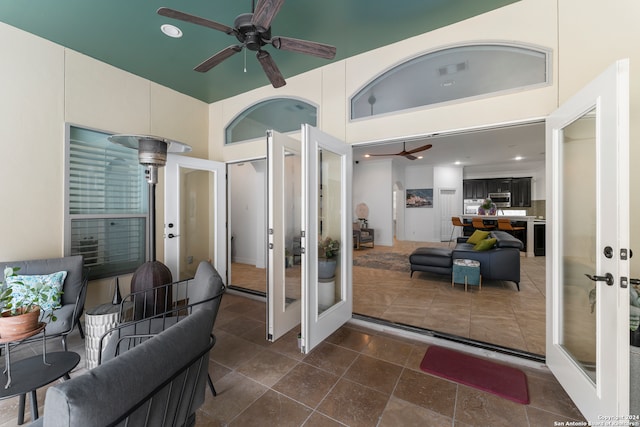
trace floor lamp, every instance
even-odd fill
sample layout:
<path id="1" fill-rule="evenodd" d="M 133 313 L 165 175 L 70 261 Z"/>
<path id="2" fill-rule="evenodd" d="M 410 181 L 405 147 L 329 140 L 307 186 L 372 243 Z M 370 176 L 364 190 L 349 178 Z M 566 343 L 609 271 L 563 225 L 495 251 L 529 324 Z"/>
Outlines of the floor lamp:
<path id="1" fill-rule="evenodd" d="M 139 163 L 146 167 L 145 173 L 149 190 L 149 211 L 150 221 L 148 229 L 150 254 L 147 261 L 135 270 L 131 280 L 131 292 L 146 290 L 152 291 L 156 287 L 172 282 L 172 274 L 166 265 L 156 260 L 156 240 L 155 236 L 156 226 L 155 191 L 158 180 L 158 168 L 165 166 L 167 153 L 185 153 L 191 151 L 191 147 L 186 144 L 160 137 L 147 135 L 129 135 L 122 134 L 109 136 L 108 139 L 112 142 L 138 151 Z M 170 308 L 172 296 L 164 291 L 153 292 L 153 297 L 145 297 L 142 302 L 136 303 L 136 317 L 143 317 L 166 311 Z"/>

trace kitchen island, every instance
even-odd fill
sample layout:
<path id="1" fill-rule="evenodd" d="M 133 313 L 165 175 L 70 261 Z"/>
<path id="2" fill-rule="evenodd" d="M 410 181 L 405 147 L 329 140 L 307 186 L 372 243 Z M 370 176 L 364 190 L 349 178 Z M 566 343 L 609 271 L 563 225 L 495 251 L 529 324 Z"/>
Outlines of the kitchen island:
<path id="1" fill-rule="evenodd" d="M 527 257 L 535 257 L 534 248 L 534 221 L 537 221 L 535 216 L 509 215 L 460 215 L 460 217 L 465 223 L 465 220 L 471 221 L 475 217 L 479 217 L 488 223 L 491 221 L 495 221 L 497 230 L 497 218 L 506 218 L 514 222 L 526 222 L 526 244 L 525 252 Z"/>

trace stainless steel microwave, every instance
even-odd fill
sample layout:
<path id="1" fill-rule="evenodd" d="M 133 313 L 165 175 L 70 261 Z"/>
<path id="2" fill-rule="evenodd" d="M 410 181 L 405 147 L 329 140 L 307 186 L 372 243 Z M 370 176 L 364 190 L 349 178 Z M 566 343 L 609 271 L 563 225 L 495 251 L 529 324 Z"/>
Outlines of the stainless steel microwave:
<path id="1" fill-rule="evenodd" d="M 497 207 L 511 207 L 511 193 L 507 192 L 502 192 L 504 193 L 489 193 L 489 197 L 492 201 L 492 202 L 496 204 Z"/>

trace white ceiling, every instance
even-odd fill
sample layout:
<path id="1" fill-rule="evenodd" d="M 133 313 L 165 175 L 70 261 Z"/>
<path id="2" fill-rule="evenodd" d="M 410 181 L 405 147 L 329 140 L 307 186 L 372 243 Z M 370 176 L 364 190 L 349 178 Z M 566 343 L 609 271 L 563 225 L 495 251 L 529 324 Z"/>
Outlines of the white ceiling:
<path id="1" fill-rule="evenodd" d="M 461 166 L 478 170 L 505 170 L 530 169 L 532 163 L 539 164 L 545 160 L 545 126 L 544 121 L 533 123 L 514 125 L 497 128 L 443 134 L 439 134 L 389 141 L 355 145 L 353 151 L 353 160 L 363 163 L 377 161 L 381 159 L 392 159 L 402 165 L 454 166 L 456 161 Z M 431 143 L 433 148 L 413 155 L 417 156 L 422 155 L 424 159 L 409 160 L 401 156 L 377 157 L 366 158 L 364 154 L 376 154 L 397 153 L 403 151 L 403 141 L 406 141 L 406 151 Z M 516 156 L 521 156 L 522 160 L 515 160 Z"/>

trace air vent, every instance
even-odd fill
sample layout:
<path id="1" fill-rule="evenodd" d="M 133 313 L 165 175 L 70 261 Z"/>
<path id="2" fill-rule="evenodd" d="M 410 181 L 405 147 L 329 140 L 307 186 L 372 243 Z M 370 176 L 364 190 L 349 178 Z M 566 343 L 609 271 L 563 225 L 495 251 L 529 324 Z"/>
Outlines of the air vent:
<path id="1" fill-rule="evenodd" d="M 438 72 L 439 76 L 444 76 L 452 74 L 463 71 L 468 68 L 467 63 L 468 62 L 463 62 L 455 64 L 451 64 L 441 67 L 438 68 Z"/>

